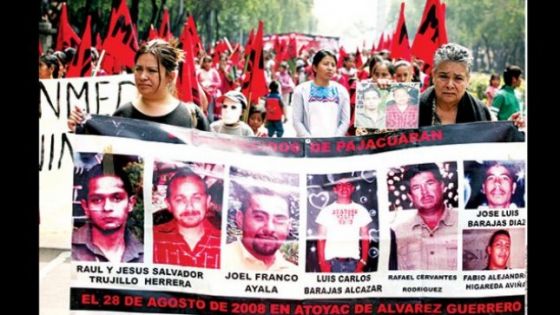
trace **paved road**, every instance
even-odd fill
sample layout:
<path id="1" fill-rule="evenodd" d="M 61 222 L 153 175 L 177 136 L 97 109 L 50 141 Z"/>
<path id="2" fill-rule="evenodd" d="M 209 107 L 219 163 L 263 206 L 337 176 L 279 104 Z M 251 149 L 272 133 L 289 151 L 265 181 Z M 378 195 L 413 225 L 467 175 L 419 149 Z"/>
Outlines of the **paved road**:
<path id="1" fill-rule="evenodd" d="M 66 249 L 58 249 L 40 248 L 39 255 L 39 266 L 40 270 L 39 287 L 39 315 L 65 315 L 70 314 L 69 307 L 69 294 L 71 265 L 70 262 L 70 252 Z"/>

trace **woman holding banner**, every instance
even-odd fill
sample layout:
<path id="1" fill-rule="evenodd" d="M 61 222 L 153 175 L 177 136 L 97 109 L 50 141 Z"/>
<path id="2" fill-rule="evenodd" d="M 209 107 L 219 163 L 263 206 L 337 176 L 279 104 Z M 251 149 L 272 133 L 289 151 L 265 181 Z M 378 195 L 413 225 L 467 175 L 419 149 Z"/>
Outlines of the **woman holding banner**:
<path id="1" fill-rule="evenodd" d="M 491 116 L 489 110 L 482 102 L 466 91 L 469 83 L 472 58 L 470 51 L 466 48 L 460 45 L 453 43 L 449 43 L 440 47 L 436 52 L 434 58 L 434 67 L 432 71 L 432 75 L 434 86 L 427 88 L 421 96 L 420 101 L 420 112 L 419 114 L 420 126 L 426 126 L 473 122 L 480 121 L 491 121 Z"/>
<path id="2" fill-rule="evenodd" d="M 140 95 L 135 101 L 123 104 L 112 114 L 115 116 L 145 120 L 188 128 L 194 128 L 205 131 L 209 130 L 208 121 L 200 108 L 193 103 L 182 103 L 176 96 L 175 82 L 177 75 L 178 64 L 184 57 L 184 51 L 161 39 L 155 39 L 141 46 L 135 56 L 134 78 L 136 87 Z M 75 105 L 68 120 L 68 126 L 73 132 L 77 124 L 83 122 L 85 111 Z"/>

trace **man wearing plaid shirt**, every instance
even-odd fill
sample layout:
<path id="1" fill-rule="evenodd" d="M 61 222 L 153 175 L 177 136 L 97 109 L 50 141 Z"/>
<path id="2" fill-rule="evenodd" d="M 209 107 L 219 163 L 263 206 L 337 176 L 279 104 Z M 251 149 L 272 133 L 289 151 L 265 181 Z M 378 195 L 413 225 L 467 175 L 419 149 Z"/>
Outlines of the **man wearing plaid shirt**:
<path id="1" fill-rule="evenodd" d="M 177 265 L 216 269 L 220 267 L 220 231 L 212 226 L 206 219 L 211 199 L 207 192 L 206 182 L 197 174 L 187 169 L 183 169 L 174 174 L 168 182 L 167 193 L 165 201 L 173 217 L 171 221 L 154 227 L 154 263 L 171 264 Z"/>

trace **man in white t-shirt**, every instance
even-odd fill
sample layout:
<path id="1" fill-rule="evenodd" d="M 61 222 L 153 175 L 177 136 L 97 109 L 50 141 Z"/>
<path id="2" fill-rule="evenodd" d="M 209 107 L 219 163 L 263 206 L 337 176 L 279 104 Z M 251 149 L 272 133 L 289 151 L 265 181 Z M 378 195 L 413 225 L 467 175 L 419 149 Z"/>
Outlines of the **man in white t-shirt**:
<path id="1" fill-rule="evenodd" d="M 369 244 L 368 224 L 372 221 L 366 208 L 363 206 L 352 201 L 352 195 L 355 189 L 354 185 L 347 177 L 336 182 L 333 190 L 337 197 L 337 200 L 320 211 L 315 221 L 318 225 L 318 233 L 317 250 L 319 265 L 321 272 L 362 272 L 367 263 Z"/>

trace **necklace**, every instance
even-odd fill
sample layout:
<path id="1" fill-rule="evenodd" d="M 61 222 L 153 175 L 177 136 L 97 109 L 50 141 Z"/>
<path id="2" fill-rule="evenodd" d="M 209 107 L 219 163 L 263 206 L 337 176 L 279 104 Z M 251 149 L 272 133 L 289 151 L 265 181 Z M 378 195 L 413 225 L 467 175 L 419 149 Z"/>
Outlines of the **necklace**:
<path id="1" fill-rule="evenodd" d="M 432 121 L 431 125 L 441 125 L 441 121 L 438 115 L 437 114 L 436 98 L 434 97 L 432 104 Z"/>

